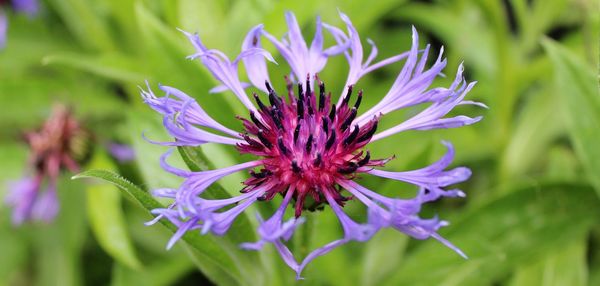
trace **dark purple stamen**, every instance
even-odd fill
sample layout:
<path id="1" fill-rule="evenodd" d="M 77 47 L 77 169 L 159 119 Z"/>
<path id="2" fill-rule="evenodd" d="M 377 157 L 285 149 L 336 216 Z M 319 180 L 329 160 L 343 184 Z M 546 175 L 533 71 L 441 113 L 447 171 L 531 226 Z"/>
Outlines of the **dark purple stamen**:
<path id="1" fill-rule="evenodd" d="M 324 107 L 325 99 L 325 86 L 324 82 L 321 81 L 319 85 L 319 111 L 322 111 Z"/>
<path id="2" fill-rule="evenodd" d="M 305 146 L 306 153 L 310 153 L 310 151 L 312 147 L 313 139 L 313 135 L 311 134 L 308 138 L 307 140 L 306 147 Z"/>
<path id="3" fill-rule="evenodd" d="M 350 125 L 355 118 L 357 114 L 357 110 L 354 106 L 351 110 L 350 114 L 340 127 L 341 132 L 342 131 L 345 131 Z"/>
<path id="4" fill-rule="evenodd" d="M 294 143 L 296 143 L 298 139 L 299 133 L 301 126 L 300 122 L 299 121 L 295 129 L 294 133 L 293 137 L 294 135 Z"/>
<path id="5" fill-rule="evenodd" d="M 349 85 L 347 91 L 347 93 L 342 102 L 343 105 L 347 105 L 351 97 L 353 90 L 353 86 L 351 85 Z"/>
<path id="6" fill-rule="evenodd" d="M 334 141 L 335 142 L 336 137 L 336 133 L 333 129 L 329 138 L 326 143 L 326 147 L 325 150 L 329 150 L 333 145 Z"/>
<path id="7" fill-rule="evenodd" d="M 367 151 L 365 157 L 362 159 L 357 163 L 359 167 L 361 167 L 367 164 L 370 160 L 370 153 L 371 152 Z"/>
<path id="8" fill-rule="evenodd" d="M 291 164 L 293 172 L 298 173 L 300 173 L 302 170 L 298 165 L 296 160 L 293 160 Z"/>
<path id="9" fill-rule="evenodd" d="M 358 125 L 355 125 L 353 130 L 343 142 L 344 146 L 347 146 L 351 144 L 356 138 L 358 134 L 360 129 L 359 129 Z"/>
<path id="10" fill-rule="evenodd" d="M 272 145 L 269 141 L 264 135 L 264 131 L 261 129 L 260 129 L 257 135 L 257 136 L 261 142 L 266 148 L 270 149 L 272 146 Z"/>
<path id="11" fill-rule="evenodd" d="M 289 151 L 288 150 L 285 146 L 282 137 L 279 137 L 277 143 L 278 141 L 278 146 L 282 154 L 286 155 L 286 156 L 290 155 Z"/>
<path id="12" fill-rule="evenodd" d="M 357 142 L 361 142 L 365 141 L 370 140 L 372 136 L 373 136 L 377 129 L 378 122 L 376 120 L 375 122 L 369 131 L 360 137 L 358 138 Z"/>
<path id="13" fill-rule="evenodd" d="M 361 104 L 363 91 L 361 89 L 358 93 L 356 103 L 355 101 L 354 108 L 358 109 L 360 105 Z"/>
<path id="14" fill-rule="evenodd" d="M 329 114 L 329 118 L 331 122 L 333 122 L 336 116 L 336 105 L 334 104 L 332 104 L 331 110 Z"/>
<path id="15" fill-rule="evenodd" d="M 254 97 L 256 102 L 259 107 L 259 109 L 266 112 L 268 109 L 263 103 L 260 99 L 259 96 L 255 93 L 253 93 L 253 97 Z"/>

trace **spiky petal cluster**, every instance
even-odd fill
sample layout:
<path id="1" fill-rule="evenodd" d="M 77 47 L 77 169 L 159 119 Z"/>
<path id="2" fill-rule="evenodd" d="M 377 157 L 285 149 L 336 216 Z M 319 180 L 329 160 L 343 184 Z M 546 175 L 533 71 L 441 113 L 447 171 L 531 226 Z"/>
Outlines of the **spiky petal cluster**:
<path id="1" fill-rule="evenodd" d="M 5 47 L 8 24 L 8 20 L 6 15 L 2 6 L 8 6 L 9 2 L 10 2 L 12 9 L 17 12 L 26 14 L 32 16 L 36 14 L 38 10 L 38 0 L 0 0 L 0 48 Z"/>
<path id="2" fill-rule="evenodd" d="M 298 84 L 298 97 L 295 96 L 292 83 L 288 82 L 288 103 L 266 83 L 270 106 L 266 106 L 255 93 L 254 96 L 259 108 L 258 114 L 250 112 L 250 120 L 242 119 L 245 129 L 244 137 L 245 143 L 238 145 L 238 150 L 243 153 L 264 157 L 262 161 L 262 169 L 258 172 L 251 171 L 251 177 L 243 183 L 247 186 L 243 192 L 251 192 L 265 183 L 274 184 L 260 200 L 270 200 L 278 193 L 284 195 L 289 189 L 293 189 L 295 204 L 295 217 L 299 218 L 304 208 L 314 209 L 319 205 L 327 202 L 327 197 L 333 198 L 338 204 L 343 205 L 347 198 L 341 195 L 337 187 L 337 181 L 354 177 L 362 166 L 382 166 L 385 160 L 372 160 L 369 153 L 361 150 L 370 140 L 377 128 L 377 118 L 362 126 L 352 125 L 362 100 L 361 90 L 353 106 L 348 106 L 352 93 L 352 85 L 348 88 L 346 96 L 339 107 L 331 103 L 331 94 L 326 94 L 324 82 L 320 81 L 318 95 L 310 87 L 310 77 L 304 85 Z M 311 206 L 304 205 L 307 196 L 311 197 L 313 202 Z M 302 86 L 308 87 L 305 91 Z"/>
<path id="3" fill-rule="evenodd" d="M 259 217 L 259 241 L 243 243 L 242 248 L 257 250 L 268 244 L 273 244 L 287 265 L 299 275 L 310 261 L 350 241 L 366 241 L 379 229 L 391 227 L 418 239 L 435 238 L 463 256 L 462 252 L 437 234 L 437 230 L 448 223 L 437 218 L 423 219 L 418 216 L 422 205 L 442 197 L 463 197 L 464 192 L 446 187 L 467 180 L 471 174 L 469 169 L 462 167 L 447 170 L 454 156 L 452 145 L 446 142 L 448 153 L 436 163 L 417 170 L 398 172 L 378 170 L 387 160 L 373 160 L 366 148 L 368 143 L 403 131 L 458 127 L 478 122 L 482 117 L 471 118 L 466 116 L 444 117 L 457 105 L 466 104 L 485 105 L 463 100 L 475 83 L 466 83 L 462 76 L 462 65 L 450 87 L 430 87 L 434 79 L 440 75 L 446 64 L 441 54 L 430 68 L 426 68 L 429 46 L 419 51 L 417 32 L 413 29 L 412 48 L 407 52 L 372 64 L 378 52 L 374 44 L 368 58 L 363 63 L 363 51 L 358 33 L 346 15 L 340 13 L 348 32 L 317 20 L 315 37 L 308 48 L 293 13 L 285 13 L 289 31 L 286 39 L 280 41 L 264 30 L 262 25 L 255 26 L 245 38 L 240 55 L 232 62 L 220 52 L 207 49 L 198 36 L 184 32 L 197 51 L 191 58 L 198 58 L 222 84 L 212 92 L 231 90 L 249 110 L 249 118 L 238 117 L 243 122 L 244 132 L 236 132 L 218 123 L 207 114 L 195 100 L 176 88 L 160 86 L 167 96 L 157 98 L 149 87 L 142 95 L 146 103 L 163 116 L 166 130 L 175 138 L 175 142 L 163 142 L 158 144 L 175 146 L 217 143 L 235 146 L 242 153 L 255 155 L 259 159 L 221 169 L 193 172 L 174 168 L 165 162 L 170 150 L 160 159 L 163 169 L 185 179 L 180 187 L 155 190 L 154 195 L 175 200 L 169 207 L 152 211 L 158 216 L 151 224 L 162 218 L 168 219 L 179 228 L 168 244 L 169 248 L 187 231 L 198 229 L 203 233 L 225 234 L 237 216 L 256 201 L 269 201 L 279 193 L 283 198 L 281 205 L 267 221 Z M 328 205 L 339 219 L 344 232 L 344 237 L 315 250 L 301 260 L 297 260 L 285 244 L 303 221 L 302 210 Z M 359 115 L 358 110 L 363 96 L 362 91 L 351 101 L 352 90 L 360 78 L 372 71 L 400 60 L 407 61 L 388 92 L 377 105 Z M 419 191 L 413 199 L 388 198 L 364 187 L 353 180 L 361 173 L 406 182 L 417 186 Z M 325 66 L 328 58 L 342 53 L 350 64 L 343 95 L 334 103 L 323 82 L 316 76 Z M 267 66 L 274 58 L 260 46 L 262 36 L 271 42 L 289 65 L 292 72 L 287 81 L 287 99 L 279 96 L 271 86 Z M 212 183 L 223 177 L 242 170 L 249 170 L 250 178 L 245 181 L 241 196 L 225 199 L 206 199 L 201 196 Z M 426 108 L 402 123 L 377 133 L 377 124 L 380 116 L 399 109 L 426 103 Z M 344 213 L 343 205 L 350 196 L 368 207 L 368 221 L 356 222 Z M 247 85 L 265 91 L 269 104 L 254 93 L 255 106 L 245 92 Z M 240 62 L 244 63 L 250 85 L 240 81 L 237 68 Z M 324 49 L 323 29 L 333 36 L 337 44 Z M 287 207 L 293 203 L 295 208 L 294 214 L 288 221 L 284 219 Z"/>
<path id="4" fill-rule="evenodd" d="M 39 131 L 26 133 L 25 138 L 30 147 L 29 175 L 17 182 L 12 183 L 6 199 L 7 204 L 13 208 L 12 219 L 13 224 L 18 225 L 29 220 L 51 222 L 57 214 L 59 207 L 56 190 L 57 180 L 62 169 L 66 169 L 74 173 L 79 169 L 76 159 L 82 156 L 88 136 L 78 122 L 64 106 L 55 106 L 52 114 Z"/>

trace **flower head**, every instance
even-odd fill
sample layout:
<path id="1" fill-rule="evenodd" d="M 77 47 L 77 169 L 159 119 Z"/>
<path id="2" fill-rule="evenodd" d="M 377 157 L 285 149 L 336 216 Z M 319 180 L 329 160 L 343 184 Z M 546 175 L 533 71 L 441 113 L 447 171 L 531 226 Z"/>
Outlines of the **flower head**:
<path id="1" fill-rule="evenodd" d="M 18 225 L 29 220 L 51 222 L 57 214 L 59 206 L 56 191 L 57 180 L 62 169 L 66 169 L 75 173 L 79 168 L 76 161 L 82 157 L 85 150 L 85 145 L 88 135 L 66 107 L 56 105 L 51 116 L 38 131 L 25 133 L 25 138 L 30 147 L 29 174 L 19 181 L 13 183 L 9 186 L 10 191 L 5 202 L 13 208 L 12 223 Z"/>
<path id="2" fill-rule="evenodd" d="M 436 232 L 448 223 L 436 217 L 425 219 L 418 216 L 422 205 L 442 197 L 464 197 L 463 191 L 446 188 L 467 180 L 472 173 L 465 167 L 447 169 L 455 156 L 451 143 L 443 142 L 449 152 L 435 164 L 416 170 L 397 172 L 379 170 L 392 158 L 378 158 L 367 149 L 369 143 L 403 131 L 459 127 L 477 122 L 481 117 L 472 118 L 465 116 L 445 117 L 455 106 L 463 104 L 483 104 L 463 100 L 475 83 L 467 83 L 462 76 L 462 64 L 451 87 L 431 87 L 433 80 L 440 75 L 446 64 L 441 54 L 430 68 L 425 68 L 430 47 L 418 48 L 418 35 L 414 27 L 412 46 L 408 52 L 373 63 L 378 51 L 371 40 L 371 54 L 363 62 L 363 50 L 358 33 L 347 16 L 340 13 L 347 32 L 317 20 L 316 35 L 308 48 L 293 13 L 286 13 L 289 30 L 286 39 L 280 41 L 264 30 L 262 25 L 255 26 L 245 38 L 240 55 L 232 62 L 220 52 L 207 49 L 197 35 L 185 33 L 197 51 L 191 58 L 200 58 L 204 64 L 222 84 L 212 91 L 231 90 L 249 110 L 249 117 L 239 117 L 244 129 L 239 133 L 218 123 L 207 114 L 194 99 L 174 87 L 159 86 L 167 95 L 159 98 L 149 89 L 141 92 L 145 102 L 163 116 L 165 128 L 175 138 L 175 142 L 162 142 L 158 144 L 178 146 L 217 143 L 235 146 L 240 153 L 254 155 L 256 160 L 221 169 L 196 172 L 177 169 L 165 163 L 170 151 L 160 159 L 164 169 L 186 180 L 176 189 L 161 189 L 153 191 L 156 196 L 171 198 L 175 201 L 169 207 L 153 211 L 159 219 L 165 217 L 180 228 L 169 243 L 168 248 L 187 231 L 198 229 L 203 233 L 225 234 L 237 216 L 254 203 L 271 201 L 277 194 L 283 197 L 281 204 L 272 216 L 265 220 L 259 216 L 259 241 L 241 244 L 244 249 L 258 250 L 267 244 L 273 244 L 287 264 L 297 273 L 298 277 L 310 261 L 350 241 L 365 241 L 382 228 L 393 228 L 418 239 L 435 238 L 463 256 L 461 251 Z M 301 260 L 297 260 L 285 244 L 304 220 L 303 212 L 328 205 L 337 216 L 344 232 L 343 237 L 315 250 Z M 360 114 L 359 110 L 363 96 L 376 96 L 357 89 L 360 78 L 372 71 L 400 60 L 406 61 L 393 85 L 378 104 Z M 357 176 L 366 174 L 413 184 L 420 189 L 413 199 L 389 198 L 368 189 L 356 182 Z M 342 53 L 349 62 L 349 70 L 343 93 L 336 102 L 323 81 L 317 75 L 325 66 L 328 58 Z M 242 194 L 234 198 L 214 200 L 202 198 L 202 193 L 219 178 L 247 169 L 251 176 L 243 183 Z M 291 74 L 286 80 L 286 96 L 281 96 L 270 83 L 266 61 L 275 62 L 270 54 L 261 48 L 261 36 L 271 42 L 290 66 Z M 429 104 L 423 110 L 407 120 L 389 129 L 378 131 L 380 117 L 392 111 L 420 104 Z M 356 222 L 343 212 L 344 205 L 351 199 L 363 203 L 368 209 L 368 221 Z M 323 30 L 328 31 L 337 42 L 334 46 L 323 48 Z M 238 65 L 241 60 L 244 64 L 250 84 L 241 82 L 238 75 Z M 264 98 L 254 92 L 251 100 L 244 89 L 251 85 L 265 93 Z M 285 213 L 289 205 L 293 205 L 294 215 L 286 220 Z"/>

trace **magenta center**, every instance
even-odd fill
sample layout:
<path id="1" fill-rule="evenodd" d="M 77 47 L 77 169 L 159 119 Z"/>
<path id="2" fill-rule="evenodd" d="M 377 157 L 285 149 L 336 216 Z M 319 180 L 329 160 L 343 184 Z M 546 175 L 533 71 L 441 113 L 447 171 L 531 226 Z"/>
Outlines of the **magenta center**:
<path id="1" fill-rule="evenodd" d="M 296 217 L 300 215 L 305 206 L 304 201 L 309 195 L 314 201 L 310 207 L 325 203 L 324 194 L 330 195 L 341 205 L 348 199 L 340 195 L 336 181 L 354 177 L 360 167 L 382 165 L 384 160 L 370 160 L 370 153 L 362 150 L 376 131 L 378 119 L 375 117 L 363 126 L 353 124 L 362 99 L 362 91 L 358 92 L 357 98 L 352 106 L 349 104 L 352 94 L 351 85 L 341 104 L 337 106 L 331 102 L 331 93 L 326 93 L 324 83 L 315 78 L 315 82 L 319 83 L 318 97 L 311 89 L 308 77 L 305 91 L 300 83 L 296 95 L 293 86 L 288 80 L 288 101 L 282 98 L 266 83 L 270 105 L 266 105 L 254 94 L 258 107 L 258 114 L 251 111 L 250 120 L 242 119 L 245 128 L 244 143 L 238 145 L 239 152 L 262 156 L 263 167 L 258 171 L 250 171 L 252 177 L 245 181 L 245 192 L 264 184 L 270 184 L 270 189 L 260 200 L 270 200 L 278 193 L 284 194 L 289 190 L 293 190 L 296 203 Z"/>

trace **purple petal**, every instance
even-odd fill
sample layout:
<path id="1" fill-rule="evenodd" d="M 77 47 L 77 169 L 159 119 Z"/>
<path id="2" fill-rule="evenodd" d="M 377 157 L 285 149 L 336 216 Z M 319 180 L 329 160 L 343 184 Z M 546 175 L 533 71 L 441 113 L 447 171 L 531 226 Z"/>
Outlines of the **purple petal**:
<path id="1" fill-rule="evenodd" d="M 460 116 L 449 119 L 443 119 L 442 117 L 449 113 L 455 106 L 461 103 L 466 95 L 474 86 L 475 82 L 472 82 L 465 87 L 460 93 L 455 93 L 443 101 L 435 102 L 427 108 L 411 118 L 400 124 L 374 135 L 371 141 L 375 141 L 400 132 L 408 130 L 424 130 L 440 128 L 452 128 L 472 124 L 480 120 L 480 117 L 475 118 L 471 118 L 464 116 Z"/>
<path id="2" fill-rule="evenodd" d="M 0 49 L 4 48 L 6 43 L 7 33 L 8 24 L 8 20 L 6 16 L 2 10 L 0 10 Z"/>
<path id="3" fill-rule="evenodd" d="M 132 161 L 135 159 L 135 150 L 129 145 L 112 142 L 108 145 L 108 149 L 111 155 L 115 158 L 120 162 L 122 163 Z"/>
<path id="4" fill-rule="evenodd" d="M 49 183 L 47 190 L 41 193 L 38 197 L 33 206 L 32 211 L 32 219 L 48 223 L 52 222 L 58 213 L 59 209 L 59 202 L 57 197 L 56 188 L 56 183 Z"/>
<path id="5" fill-rule="evenodd" d="M 6 198 L 6 203 L 13 208 L 12 213 L 12 223 L 15 225 L 19 225 L 30 219 L 32 214 L 32 210 L 39 191 L 41 181 L 41 177 L 31 178 L 27 177 L 9 184 L 9 192 Z"/>
<path id="6" fill-rule="evenodd" d="M 214 50 L 208 50 L 201 41 L 198 35 L 182 31 L 195 48 L 197 52 L 193 55 L 188 57 L 190 59 L 200 58 L 205 67 L 212 73 L 212 75 L 224 85 L 228 87 L 250 111 L 257 111 L 245 92 L 238 77 L 237 60 L 233 63 L 229 61 L 229 60 L 222 52 Z M 238 57 L 238 59 L 244 58 L 242 54 L 242 57 Z"/>
<path id="7" fill-rule="evenodd" d="M 256 55 L 243 58 L 243 62 L 246 69 L 247 76 L 252 84 L 256 87 L 264 92 L 267 92 L 265 85 L 266 81 L 270 82 L 270 81 L 266 64 L 265 57 L 261 55 Z M 251 29 L 244 40 L 242 46 L 242 51 L 244 51 L 253 48 L 262 48 L 260 40 L 261 36 L 263 32 L 263 26 L 264 25 L 260 24 Z"/>
<path id="8" fill-rule="evenodd" d="M 39 8 L 39 4 L 37 0 L 12 0 L 12 5 L 15 11 L 19 12 L 24 13 L 30 16 L 33 16 L 38 12 Z"/>

